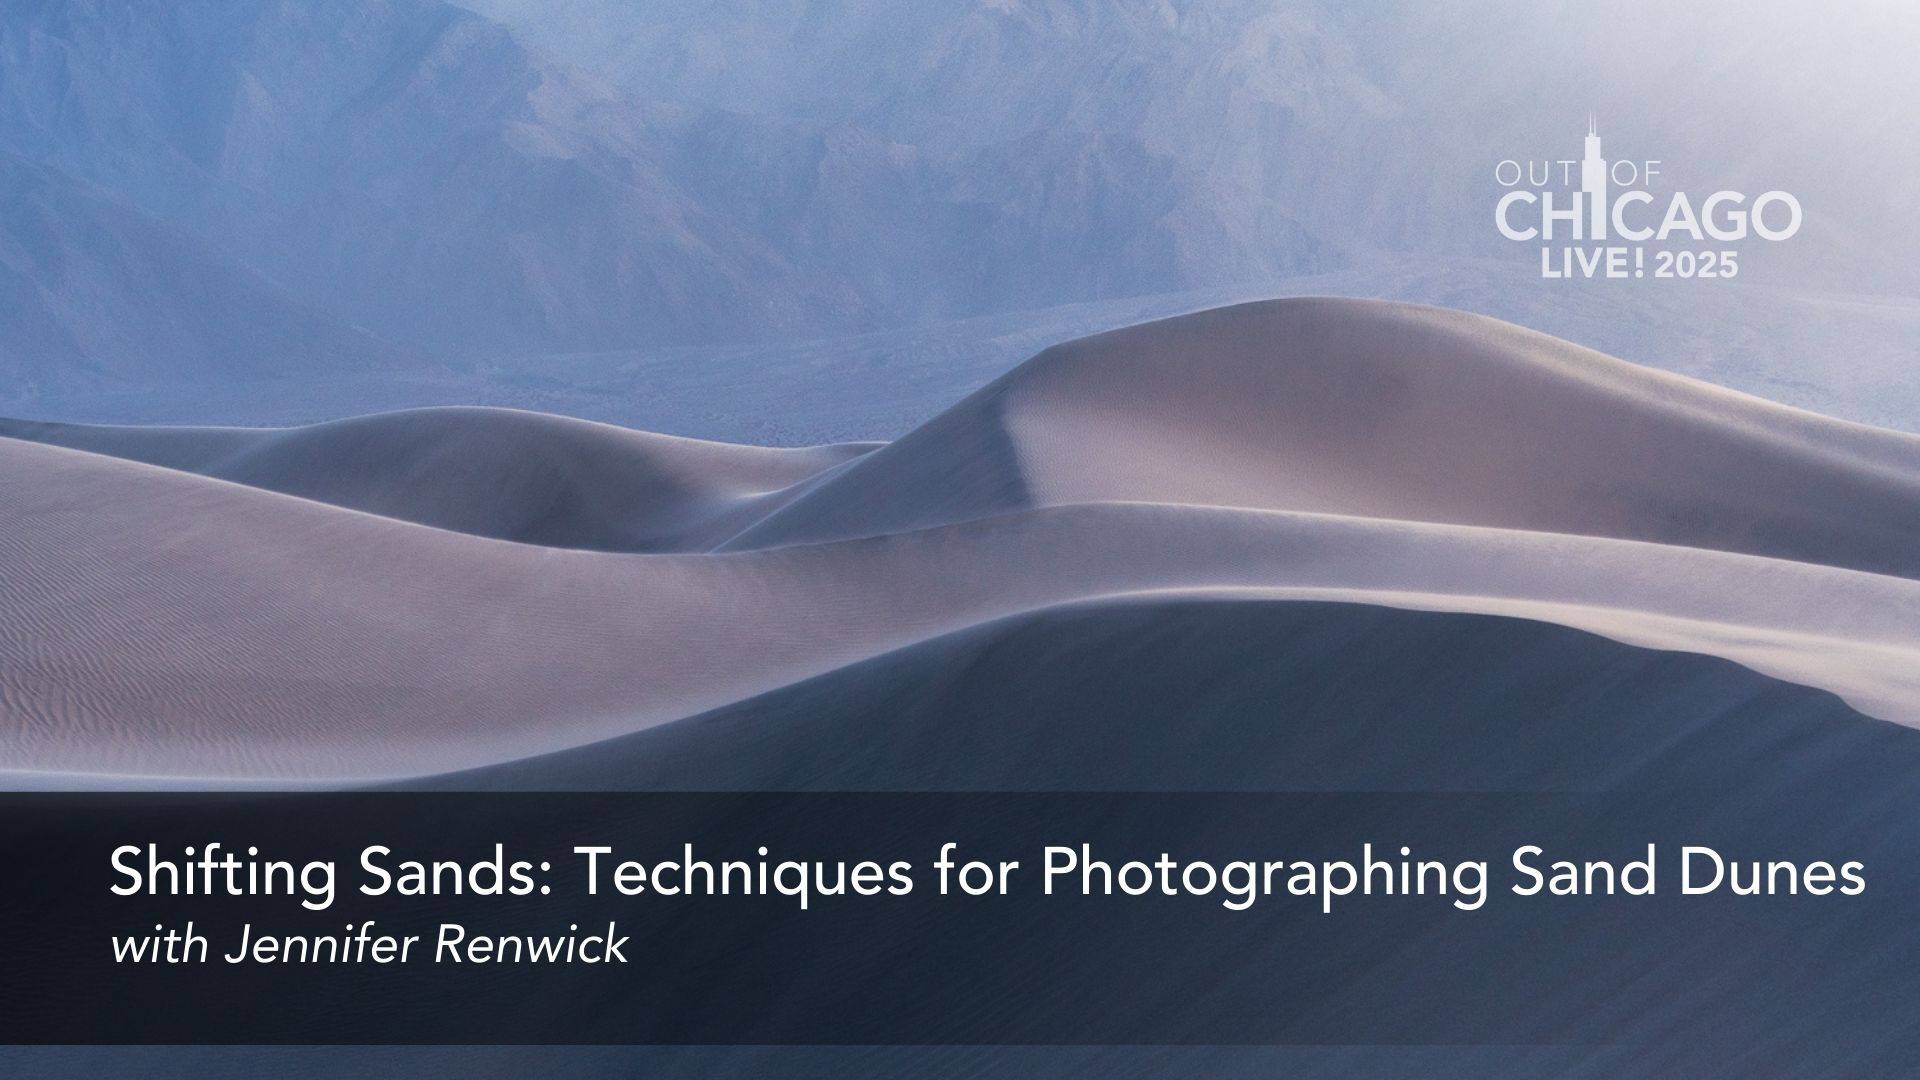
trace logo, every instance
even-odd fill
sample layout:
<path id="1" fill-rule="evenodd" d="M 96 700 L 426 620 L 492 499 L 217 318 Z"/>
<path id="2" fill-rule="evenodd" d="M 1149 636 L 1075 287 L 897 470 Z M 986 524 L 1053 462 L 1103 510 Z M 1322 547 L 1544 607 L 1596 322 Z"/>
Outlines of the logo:
<path id="1" fill-rule="evenodd" d="M 1741 191 L 1717 190 L 1698 203 L 1684 191 L 1656 195 L 1661 159 L 1605 159 L 1596 119 L 1589 118 L 1582 159 L 1505 159 L 1496 166 L 1493 177 L 1503 192 L 1495 205 L 1494 220 L 1501 235 L 1513 242 L 1538 246 L 1541 277 L 1550 279 L 1599 278 L 1731 279 L 1739 273 L 1742 246 L 1753 240 L 1775 244 L 1789 239 L 1799 231 L 1803 218 L 1801 203 L 1791 193 L 1771 189 L 1751 199 Z"/>

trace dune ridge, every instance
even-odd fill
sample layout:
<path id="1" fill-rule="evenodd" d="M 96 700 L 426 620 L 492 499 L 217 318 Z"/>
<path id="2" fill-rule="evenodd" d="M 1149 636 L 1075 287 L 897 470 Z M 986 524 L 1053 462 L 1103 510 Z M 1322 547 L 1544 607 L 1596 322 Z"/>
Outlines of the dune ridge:
<path id="1" fill-rule="evenodd" d="M 1355 603 L 1184 595 L 1060 605 L 930 639 L 700 715 L 570 750 L 517 760 L 438 781 L 454 788 L 888 791 L 926 787 L 948 790 L 1109 791 L 1185 790 L 1590 792 L 1707 783 L 1736 788 L 1741 779 L 1794 768 L 1778 759 L 1780 746 L 1813 739 L 1829 751 L 1815 772 L 1840 787 L 1842 760 L 1881 752 L 1908 759 L 1916 748 L 1899 727 L 1864 720 L 1831 694 L 1769 678 L 1716 657 L 1632 647 L 1546 621 Z M 1501 663 L 1461 664 L 1469 653 Z"/>
<path id="2" fill-rule="evenodd" d="M 166 467 L 356 510 L 470 534 L 548 546 L 614 551 L 704 550 L 793 496 L 804 482 L 870 450 L 864 443 L 789 449 L 746 446 L 661 435 L 557 416 L 501 408 L 447 407 L 405 410 L 287 429 L 114 427 L 0 419 L 0 435 Z"/>
<path id="3" fill-rule="evenodd" d="M 1496 320 L 1442 309 L 1337 299 L 1302 299 L 1236 305 L 1103 333 L 1048 349 L 945 414 L 851 467 L 734 540 L 734 547 L 796 542 L 971 518 L 1025 506 L 1137 501 L 1289 510 L 1611 537 L 1743 552 L 1908 576 L 1920 573 L 1920 438 L 1839 421 L 1626 362 Z M 903 500 L 898 493 L 918 487 L 944 492 L 930 501 Z"/>
<path id="4" fill-rule="evenodd" d="M 1740 665 L 1760 680 L 1838 694 L 1843 714 L 1920 723 L 1920 439 L 1827 419 L 1620 362 L 1489 319 L 1400 304 L 1309 300 L 1244 305 L 1107 333 L 1046 352 L 894 443 L 780 451 L 668 438 L 536 414 L 458 409 L 389 414 L 283 431 L 111 429 L 7 422 L 0 440 L 0 709 L 8 729 L 0 768 L 16 782 L 324 783 L 394 781 L 551 755 L 741 703 L 905 650 L 941 657 L 956 633 L 1008 634 L 1051 611 L 1179 603 L 1238 611 L 1244 603 L 1412 609 L 1440 618 L 1556 624 L 1631 648 L 1696 654 Z M 1505 661 L 1461 652 L 1462 668 Z"/>

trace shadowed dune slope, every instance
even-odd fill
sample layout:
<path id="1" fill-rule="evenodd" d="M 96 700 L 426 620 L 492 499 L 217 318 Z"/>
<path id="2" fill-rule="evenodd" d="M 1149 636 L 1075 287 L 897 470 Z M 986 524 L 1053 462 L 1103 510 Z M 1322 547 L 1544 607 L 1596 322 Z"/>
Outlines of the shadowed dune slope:
<path id="1" fill-rule="evenodd" d="M 1841 422 L 1628 363 L 1497 320 L 1448 310 L 1370 301 L 1301 298 L 1239 305 L 1113 331 L 1051 348 L 933 421 L 788 504 L 733 543 L 745 547 L 880 533 L 1036 505 L 1138 501 L 1277 509 L 1614 537 L 1726 550 L 1920 577 L 1920 438 Z"/>
<path id="2" fill-rule="evenodd" d="M 1137 327 L 1051 350 L 894 444 L 773 451 L 668 438 L 528 413 L 457 409 L 391 414 L 285 431 L 103 429 L 10 424 L 0 450 L 0 770 L 20 783 L 320 783 L 394 780 L 467 770 L 599 744 L 680 720 L 841 670 L 836 691 L 888 700 L 885 655 L 948 657 L 969 630 L 1087 604 L 1183 601 L 1332 602 L 1557 624 L 1596 680 L 1612 670 L 1647 701 L 1615 711 L 1646 718 L 1675 689 L 1660 661 L 1602 664 L 1600 647 L 1692 653 L 1835 696 L 1869 716 L 1920 727 L 1920 580 L 1915 580 L 1915 439 L 1819 418 L 1627 365 L 1485 319 L 1387 304 L 1305 301 L 1250 305 Z M 1159 671 L 1175 697 L 1203 698 L 1216 683 L 1127 644 L 1124 621 L 1062 624 L 1055 677 L 1071 686 L 1085 650 L 1131 656 L 1143 679 Z M 1423 693 L 1466 714 L 1533 664 L 1484 647 L 1449 650 Z M 1375 685 L 1356 645 L 1329 655 L 1328 708 L 1363 707 Z M 1691 723 L 1730 707 L 1727 691 L 1695 701 Z M 1088 775 L 1152 777 L 1081 756 Z M 828 736 L 819 754 L 860 756 Z"/>
<path id="3" fill-rule="evenodd" d="M 641 433 L 609 425 L 516 410 L 465 407 L 408 410 L 289 429 L 155 428 L 72 425 L 0 419 L 0 434 L 163 466 L 370 513 L 476 535 L 558 547 L 622 551 L 702 550 L 732 535 L 788 498 L 797 484 L 869 450 L 862 444 L 778 450 Z"/>
<path id="4" fill-rule="evenodd" d="M 683 721 L 586 747 L 444 778 L 446 787 L 542 790 L 970 790 L 1595 791 L 1683 783 L 1733 784 L 1797 741 L 1817 738 L 1836 755 L 1874 759 L 1889 752 L 1920 759 L 1920 733 L 1873 721 L 1827 693 L 1775 680 L 1717 658 L 1631 647 L 1561 626 L 1513 618 L 1332 603 L 1132 599 L 1051 609 L 942 636 Z"/>
<path id="5" fill-rule="evenodd" d="M 1905 987 L 1917 949 L 1896 900 L 1920 842 L 1920 732 L 1866 720 L 1827 694 L 1776 682 L 1715 658 L 1634 649 L 1572 630 L 1519 620 L 1346 605 L 1171 602 L 1091 605 L 1007 621 L 904 651 L 728 709 L 580 753 L 512 766 L 484 779 L 510 784 L 692 788 L 1217 790 L 1610 792 L 1496 809 L 1503 800 L 1429 799 L 1418 809 L 1385 810 L 1376 794 L 1243 825 L 1228 805 L 1157 804 L 1156 843 L 1096 834 L 1087 858 L 1184 859 L 1187 852 L 1295 851 L 1368 837 L 1376 853 L 1415 831 L 1409 852 L 1444 837 L 1501 834 L 1553 853 L 1641 852 L 1657 838 L 1664 867 L 1682 842 L 1747 853 L 1844 849 L 1872 870 L 1877 907 L 1782 896 L 1735 900 L 1703 917 L 1664 868 L 1658 896 L 1554 897 L 1532 908 L 1497 883 L 1486 906 L 1467 916 L 1369 909 L 1359 926 L 1311 911 L 1205 925 L 1092 904 L 1052 921 L 1038 898 L 1029 914 L 1045 931 L 978 935 L 954 951 L 987 969 L 1038 953 L 1037 970 L 1075 972 L 1115 941 L 1166 943 L 1152 994 L 1130 980 L 1088 986 L 1081 997 L 1120 1017 L 1208 1017 L 1223 999 L 1339 1027 L 1328 1041 L 1381 1040 L 1418 1022 L 1445 1038 L 1575 1046 L 1583 1066 L 1462 1067 L 1456 1075 L 1800 1076 L 1830 1074 L 1838 1045 L 1844 1074 L 1898 1075 L 1913 1053 Z M 1076 842 L 1072 815 L 1036 809 L 996 834 L 1005 855 Z M 928 924 L 920 916 L 897 962 L 925 960 Z M 1352 1075 L 1431 1076 L 1454 1072 L 1379 1064 Z M 965 820 L 928 827 L 972 850 Z M 1505 843 L 1487 842 L 1491 882 L 1501 882 Z M 882 915 L 861 920 L 875 949 L 890 936 Z"/>

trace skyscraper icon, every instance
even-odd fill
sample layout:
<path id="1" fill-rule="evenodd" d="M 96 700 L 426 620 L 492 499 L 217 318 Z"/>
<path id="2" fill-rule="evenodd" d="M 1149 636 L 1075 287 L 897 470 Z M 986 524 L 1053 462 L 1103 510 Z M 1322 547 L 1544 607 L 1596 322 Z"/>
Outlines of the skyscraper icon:
<path id="1" fill-rule="evenodd" d="M 1581 165 L 1581 190 L 1587 216 L 1586 240 L 1604 239 L 1606 235 L 1607 205 L 1607 165 L 1601 155 L 1601 141 L 1597 131 L 1597 118 L 1590 113 L 1589 130 L 1585 138 L 1584 155 Z"/>

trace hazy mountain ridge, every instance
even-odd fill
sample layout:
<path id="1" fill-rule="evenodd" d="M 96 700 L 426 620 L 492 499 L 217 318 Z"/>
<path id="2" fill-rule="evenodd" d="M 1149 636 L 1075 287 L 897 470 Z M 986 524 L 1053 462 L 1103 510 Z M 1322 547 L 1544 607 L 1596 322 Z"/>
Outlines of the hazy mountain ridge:
<path id="1" fill-rule="evenodd" d="M 283 424 L 404 406 L 478 402 L 574 412 L 686 435 L 788 442 L 893 436 L 1051 340 L 1226 300 L 1324 291 L 1428 302 L 1492 313 L 1635 359 L 1870 422 L 1913 427 L 1920 410 L 1908 371 L 1915 337 L 1909 210 L 1882 177 L 1902 169 L 1896 87 L 1915 71 L 1888 58 L 1904 24 L 1896 11 L 1843 69 L 1811 62 L 1746 21 L 1724 28 L 1711 12 L 1559 10 L 1489 2 L 1483 19 L 1445 19 L 1417 5 L 1004 3 L 965 5 L 854 3 L 481 4 L 505 24 L 430 0 L 142 5 L 123 0 L 37 0 L 0 9 L 0 151 L 88 183 L 239 274 L 187 298 L 104 263 L 14 288 L 17 337 L 0 409 L 75 418 Z M 1677 186 L 1783 185 L 1803 195 L 1809 224 L 1793 242 L 1752 251 L 1737 282 L 1636 284 L 1539 281 L 1525 252 L 1490 229 L 1493 160 L 1571 153 L 1585 113 L 1598 107 L 1612 154 L 1663 158 Z M 259 287 L 316 316 L 310 335 L 178 332 L 259 307 Z M 1786 15 L 1810 49 L 1844 45 L 1840 29 Z M 1717 66 L 1675 47 L 1705 33 L 1725 38 Z M 1823 121 L 1840 97 L 1863 115 L 1857 127 Z M 61 332 L 59 310 L 88 312 L 89 333 Z M 1750 137 L 1763 123 L 1793 131 L 1793 141 Z M 1832 162 L 1883 159 L 1889 171 L 1834 168 Z M 1634 95 L 1666 86 L 1657 109 Z"/>
<path id="2" fill-rule="evenodd" d="M 268 281 L 80 180 L 0 152 L 0 324 L 0 363 L 11 375 L 10 397 L 24 405 L 51 393 L 91 394 L 104 388 L 139 387 L 156 380 L 287 376 L 322 368 L 347 375 L 420 363 L 408 354 L 310 308 Z"/>
<path id="3" fill-rule="evenodd" d="M 613 93 L 520 45 L 512 32 L 456 8 L 420 0 L 354 6 L 248 3 L 216 10 L 189 4 L 158 9 L 109 0 L 72 0 L 11 8 L 0 17 L 0 147 L 79 176 L 250 267 L 334 316 L 440 357 L 769 340 L 1259 279 L 1333 264 L 1332 249 L 1279 213 L 1255 236 L 1192 212 L 1205 198 L 1165 151 L 1115 129 L 1049 125 L 975 143 L 933 134 L 909 144 L 855 120 L 814 123 Z"/>
<path id="4" fill-rule="evenodd" d="M 197 234 L 331 310 L 429 351 L 506 351 L 703 340 L 753 332 L 818 330 L 856 304 L 803 276 L 766 245 L 676 186 L 658 164 L 643 117 L 522 49 L 507 30 L 456 8 L 410 0 L 353 6 L 251 3 L 216 9 L 77 2 L 11 10 L 0 18 L 0 49 L 9 71 L 0 87 L 0 145 L 60 165 Z"/>
<path id="5" fill-rule="evenodd" d="M 1179 168 L 1192 235 L 1212 241 L 1187 272 L 1218 271 L 1245 256 L 1233 233 L 1282 212 L 1314 235 L 1366 252 L 1453 257 L 1524 255 L 1490 228 L 1496 161 L 1576 157 L 1588 114 L 1598 114 L 1610 158 L 1660 161 L 1659 191 L 1786 188 L 1802 196 L 1809 220 L 1803 237 L 1747 272 L 1841 291 L 1913 293 L 1920 279 L 1899 253 L 1920 226 L 1887 176 L 1912 172 L 1920 157 L 1901 134 L 1903 106 L 1920 88 L 1902 47 L 1920 28 L 1912 9 L 1882 4 L 1834 20 L 1781 0 L 1689 4 L 1538 4 L 1485 0 L 1459 8 L 1399 0 L 1382 3 L 1027 0 L 958 4 L 673 2 L 640 6 L 585 0 L 557 7 L 523 0 L 468 0 L 543 48 L 601 74 L 630 94 L 823 123 L 857 123 L 890 138 L 968 153 L 1044 130 L 1130 137 Z"/>

